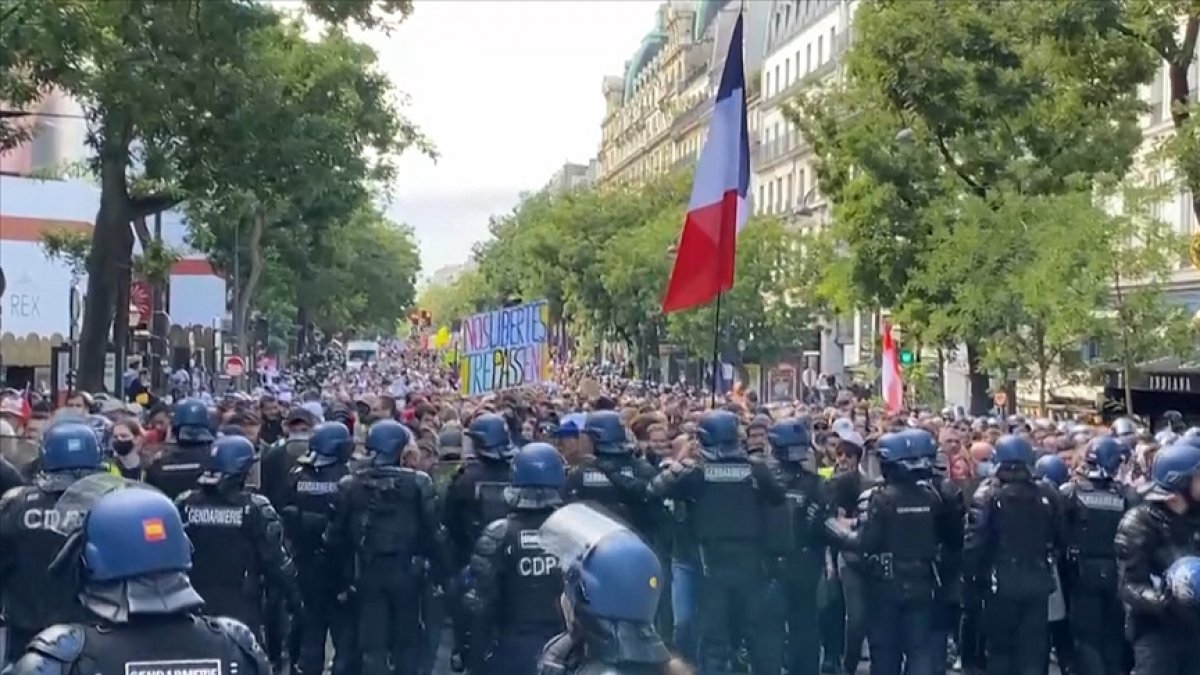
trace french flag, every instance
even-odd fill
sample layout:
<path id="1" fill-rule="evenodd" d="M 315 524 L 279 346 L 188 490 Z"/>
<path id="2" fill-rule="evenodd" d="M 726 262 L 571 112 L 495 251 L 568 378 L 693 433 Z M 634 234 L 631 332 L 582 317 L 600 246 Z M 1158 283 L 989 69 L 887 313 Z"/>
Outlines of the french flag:
<path id="1" fill-rule="evenodd" d="M 750 158 L 746 106 L 746 92 L 743 59 L 743 17 L 740 13 L 735 24 L 717 93 L 709 132 L 696 167 L 692 192 L 670 279 L 662 304 L 664 314 L 704 305 L 733 287 L 735 273 L 736 238 L 748 219 L 748 196 L 750 176 Z"/>
<path id="2" fill-rule="evenodd" d="M 884 321 L 882 333 L 882 391 L 885 407 L 888 413 L 897 413 L 903 409 L 903 380 L 900 366 L 898 349 L 893 338 L 891 325 Z"/>

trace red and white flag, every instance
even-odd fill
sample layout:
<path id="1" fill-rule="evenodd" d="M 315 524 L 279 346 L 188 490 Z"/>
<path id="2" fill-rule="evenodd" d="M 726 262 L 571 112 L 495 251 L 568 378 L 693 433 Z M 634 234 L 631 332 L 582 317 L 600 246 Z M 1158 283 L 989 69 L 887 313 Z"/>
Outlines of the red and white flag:
<path id="1" fill-rule="evenodd" d="M 892 327 L 884 321 L 882 335 L 882 395 L 888 413 L 896 413 L 903 409 L 903 380 L 900 366 L 899 351 L 892 337 Z"/>

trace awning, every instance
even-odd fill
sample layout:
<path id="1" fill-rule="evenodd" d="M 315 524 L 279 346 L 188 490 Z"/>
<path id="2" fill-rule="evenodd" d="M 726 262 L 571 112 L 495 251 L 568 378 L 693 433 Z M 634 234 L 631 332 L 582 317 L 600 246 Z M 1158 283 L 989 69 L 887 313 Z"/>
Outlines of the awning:
<path id="1" fill-rule="evenodd" d="M 1136 391 L 1178 394 L 1193 394 L 1200 395 L 1200 355 L 1187 358 L 1169 357 L 1151 361 L 1137 365 L 1129 388 Z M 1124 390 L 1126 384 L 1123 369 L 1110 367 L 1104 370 L 1104 385 L 1106 389 Z"/>

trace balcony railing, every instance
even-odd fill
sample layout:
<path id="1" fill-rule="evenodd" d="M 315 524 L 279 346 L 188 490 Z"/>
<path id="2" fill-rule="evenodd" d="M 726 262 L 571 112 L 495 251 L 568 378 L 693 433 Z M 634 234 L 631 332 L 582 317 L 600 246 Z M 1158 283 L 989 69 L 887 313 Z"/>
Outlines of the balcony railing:
<path id="1" fill-rule="evenodd" d="M 807 144 L 802 134 L 797 131 L 785 134 L 770 141 L 760 143 L 752 153 L 752 160 L 757 165 L 768 164 L 790 156 L 807 147 Z"/>
<path id="2" fill-rule="evenodd" d="M 831 58 L 823 64 L 803 76 L 797 78 L 781 90 L 777 90 L 774 94 L 767 97 L 763 100 L 763 107 L 773 107 L 790 98 L 801 91 L 815 85 L 821 80 L 835 71 L 838 65 L 838 58 Z"/>

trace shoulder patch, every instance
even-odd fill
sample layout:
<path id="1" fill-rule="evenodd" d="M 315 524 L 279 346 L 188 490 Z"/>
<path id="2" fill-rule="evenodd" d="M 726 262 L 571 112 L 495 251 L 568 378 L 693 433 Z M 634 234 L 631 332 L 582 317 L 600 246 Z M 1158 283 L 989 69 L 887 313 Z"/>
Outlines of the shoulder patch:
<path id="1" fill-rule="evenodd" d="M 213 629 L 231 639 L 244 654 L 257 662 L 265 662 L 269 660 L 251 630 L 243 622 L 227 617 L 208 617 L 207 621 Z"/>
<path id="2" fill-rule="evenodd" d="M 83 651 L 86 641 L 86 631 L 83 626 L 76 624 L 58 624 L 45 629 L 33 638 L 29 644 L 27 650 L 43 655 L 65 664 L 71 664 L 78 660 Z"/>

